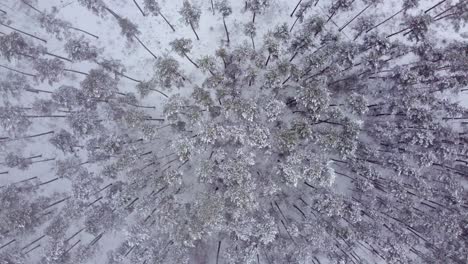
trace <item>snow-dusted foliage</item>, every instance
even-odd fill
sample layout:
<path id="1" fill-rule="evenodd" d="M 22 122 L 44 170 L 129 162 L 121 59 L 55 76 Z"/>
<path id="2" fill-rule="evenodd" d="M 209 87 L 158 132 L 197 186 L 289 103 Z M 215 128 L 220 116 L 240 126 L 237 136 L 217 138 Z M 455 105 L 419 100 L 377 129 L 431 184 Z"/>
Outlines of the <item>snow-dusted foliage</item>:
<path id="1" fill-rule="evenodd" d="M 186 263 L 228 264 L 325 263 L 468 263 L 468 205 L 466 191 L 468 172 L 467 96 L 468 86 L 467 11 L 465 1 L 297 0 L 198 1 L 116 0 L 40 1 L 8 1 L 0 6 L 0 236 L 0 263 L 80 264 L 95 263 L 115 264 Z"/>

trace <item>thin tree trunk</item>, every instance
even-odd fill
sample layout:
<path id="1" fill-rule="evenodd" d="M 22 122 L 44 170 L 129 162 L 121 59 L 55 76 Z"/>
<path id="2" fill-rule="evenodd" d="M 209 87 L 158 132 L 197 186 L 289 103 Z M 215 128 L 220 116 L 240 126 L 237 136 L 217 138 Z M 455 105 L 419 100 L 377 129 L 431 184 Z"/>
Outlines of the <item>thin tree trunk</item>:
<path id="1" fill-rule="evenodd" d="M 45 185 L 58 180 L 60 178 L 56 177 L 58 178 L 55 178 L 51 180 L 41 183 L 37 186 L 40 186 Z"/>
<path id="2" fill-rule="evenodd" d="M 24 4 L 32 9 L 37 12 L 41 14 L 43 14 L 43 12 L 39 10 L 27 2 L 28 1 L 21 0 L 23 4 Z"/>
<path id="3" fill-rule="evenodd" d="M 147 16 L 146 15 L 140 6 L 136 1 L 137 0 L 133 0 L 133 1 L 139 10 L 142 14 L 143 16 Z"/>
<path id="4" fill-rule="evenodd" d="M 214 4 L 213 0 L 211 0 L 212 14 L 215 15 L 215 11 Z"/>
<path id="5" fill-rule="evenodd" d="M 297 9 L 303 0 L 300 0 L 297 4 L 294 9 L 290 15 L 290 17 L 293 17 L 294 14 Z"/>
<path id="6" fill-rule="evenodd" d="M 197 40 L 200 40 L 198 35 L 191 21 L 190 24 L 191 28 L 196 36 Z"/>
<path id="7" fill-rule="evenodd" d="M 65 197 L 67 198 L 62 199 L 47 206 L 42 209 L 43 211 L 47 209 L 63 202 L 71 198 L 69 197 Z"/>
<path id="8" fill-rule="evenodd" d="M 373 5 L 371 4 L 370 4 L 367 6 L 362 10 L 355 16 L 343 26 L 338 30 L 341 31 L 345 28 L 357 18 L 363 13 L 370 7 Z"/>
<path id="9" fill-rule="evenodd" d="M 290 31 L 291 33 L 296 24 L 299 19 L 299 17 L 297 17 L 290 29 Z"/>
<path id="10" fill-rule="evenodd" d="M 10 29 L 18 32 L 28 36 L 36 39 L 45 43 L 46 43 L 48 42 L 44 39 L 38 37 L 29 33 L 23 31 L 10 26 L 0 22 L 0 26 L 1 25 Z"/>
<path id="11" fill-rule="evenodd" d="M 222 241 L 220 240 L 218 243 L 217 253 L 216 258 L 216 264 L 220 263 L 219 262 L 220 249 Z"/>
<path id="12" fill-rule="evenodd" d="M 36 89 L 31 89 L 28 88 L 24 90 L 29 92 L 36 93 L 41 93 L 39 92 L 51 94 L 54 92 L 44 90 Z"/>
<path id="13" fill-rule="evenodd" d="M 7 13 L 7 12 L 1 9 L 0 8 L 0 12 L 6 15 Z"/>
<path id="14" fill-rule="evenodd" d="M 253 23 L 255 23 L 256 16 L 256 12 L 253 12 L 252 24 Z"/>
<path id="15" fill-rule="evenodd" d="M 24 255 L 26 255 L 31 252 L 40 247 L 42 246 L 40 244 L 36 246 L 29 250 L 24 253 Z"/>
<path id="16" fill-rule="evenodd" d="M 150 89 L 153 91 L 157 92 L 161 94 L 167 98 L 170 97 L 161 91 L 156 89 Z"/>
<path id="17" fill-rule="evenodd" d="M 229 46 L 230 40 L 229 33 L 225 20 L 224 15 L 223 17 L 223 23 L 227 39 L 227 42 Z"/>
<path id="18" fill-rule="evenodd" d="M 148 48 L 146 46 L 135 34 L 134 37 L 147 51 L 156 59 L 157 59 L 157 56 Z"/>
<path id="19" fill-rule="evenodd" d="M 77 244 L 81 242 L 81 240 L 79 240 L 73 244 L 70 248 L 66 250 L 63 254 L 64 255 L 71 251 Z"/>
<path id="20" fill-rule="evenodd" d="M 254 38 L 255 37 L 251 36 L 251 40 L 253 48 L 254 52 L 255 50 L 255 45 Z"/>
<path id="21" fill-rule="evenodd" d="M 47 55 L 60 59 L 70 62 L 71 62 L 73 61 L 69 59 L 58 55 L 47 52 L 44 52 L 45 55 Z"/>
<path id="22" fill-rule="evenodd" d="M 63 71 L 76 73 L 79 74 L 87 76 L 90 74 L 83 72 L 70 69 L 63 69 Z"/>
<path id="23" fill-rule="evenodd" d="M 387 36 L 386 37 L 386 38 L 390 38 L 391 37 L 399 34 L 411 28 L 409 27 L 406 28 L 391 34 Z"/>
<path id="24" fill-rule="evenodd" d="M 75 233 L 69 238 L 64 241 L 64 243 L 66 243 L 72 239 L 84 230 L 86 228 L 83 228 L 81 229 Z"/>
<path id="25" fill-rule="evenodd" d="M 26 136 L 19 139 L 27 139 L 31 138 L 38 137 L 51 134 L 56 133 L 53 131 L 49 131 L 47 132 L 41 133 L 28 136 Z"/>
<path id="26" fill-rule="evenodd" d="M 2 249 L 15 242 L 17 240 L 15 239 L 12 240 L 5 244 L 1 246 L 0 245 L 0 249 Z"/>
<path id="27" fill-rule="evenodd" d="M 428 13 L 429 12 L 443 3 L 447 1 L 448 0 L 443 0 L 439 2 L 433 6 L 426 10 L 425 11 L 424 13 Z"/>
<path id="28" fill-rule="evenodd" d="M 0 65 L 1 68 L 4 68 L 11 71 L 22 74 L 28 76 L 32 77 L 36 77 L 36 75 L 28 73 L 27 73 L 14 69 L 11 68 L 6 66 Z"/>
<path id="29" fill-rule="evenodd" d="M 42 236 L 31 242 L 25 246 L 20 249 L 23 250 L 27 248 L 35 243 L 39 241 L 46 236 L 44 235 L 42 235 Z"/>
<path id="30" fill-rule="evenodd" d="M 297 50 L 291 58 L 290 61 L 291 63 L 298 54 Z"/>
<path id="31" fill-rule="evenodd" d="M 270 52 L 269 54 L 266 61 L 265 66 L 265 67 L 268 66 L 269 60 L 270 62 L 271 54 Z"/>
<path id="32" fill-rule="evenodd" d="M 3 171 L 5 172 L 0 172 L 0 175 L 7 174 L 10 172 L 8 171 Z"/>
<path id="33" fill-rule="evenodd" d="M 388 18 L 376 25 L 366 31 L 366 33 L 367 33 L 375 29 L 385 23 L 392 19 L 399 14 L 405 10 L 406 9 L 402 9 L 400 10 Z"/>
<path id="34" fill-rule="evenodd" d="M 99 39 L 99 37 L 98 36 L 93 34 L 89 32 L 75 27 L 70 26 L 66 28 L 72 29 L 83 33 L 84 33 L 97 39 Z"/>
<path id="35" fill-rule="evenodd" d="M 161 12 L 158 12 L 158 13 L 164 20 L 169 26 L 173 31 L 174 32 L 176 32 L 175 28 L 173 26 Z"/>
<path id="36" fill-rule="evenodd" d="M 436 18 L 442 15 L 456 7 L 462 3 L 466 2 L 464 1 L 460 1 L 459 3 L 452 6 L 451 6 L 443 11 L 434 16 L 433 18 Z"/>
<path id="37" fill-rule="evenodd" d="M 197 68 L 199 68 L 199 65 L 194 62 L 188 55 L 184 53 L 185 58 L 186 58 Z"/>

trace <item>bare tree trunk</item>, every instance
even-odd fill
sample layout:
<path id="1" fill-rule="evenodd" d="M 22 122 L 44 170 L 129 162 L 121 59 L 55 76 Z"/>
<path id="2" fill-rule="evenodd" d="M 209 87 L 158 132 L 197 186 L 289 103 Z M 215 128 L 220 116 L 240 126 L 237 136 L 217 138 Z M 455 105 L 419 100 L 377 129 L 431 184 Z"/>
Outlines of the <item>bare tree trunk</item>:
<path id="1" fill-rule="evenodd" d="M 297 9 L 303 0 L 300 0 L 297 4 L 294 9 L 290 15 L 290 17 L 293 17 L 294 14 Z"/>
<path id="2" fill-rule="evenodd" d="M 174 27 L 172 25 L 161 12 L 158 12 L 159 14 L 169 26 L 173 31 L 174 32 L 176 31 Z"/>
<path id="3" fill-rule="evenodd" d="M 290 29 L 290 31 L 291 33 L 296 24 L 299 19 L 299 17 L 297 17 Z"/>
<path id="4" fill-rule="evenodd" d="M 254 52 L 255 50 L 255 45 L 254 38 L 255 37 L 251 36 L 251 40 L 253 48 Z"/>
<path id="5" fill-rule="evenodd" d="M 90 74 L 83 72 L 70 69 L 63 69 L 63 71 L 76 73 L 79 74 L 87 76 Z"/>
<path id="6" fill-rule="evenodd" d="M 42 12 L 27 2 L 28 1 L 21 0 L 23 4 L 24 4 L 32 9 L 37 12 L 41 14 L 43 14 L 43 12 Z"/>
<path id="7" fill-rule="evenodd" d="M 410 29 L 410 27 L 406 27 L 408 28 L 405 28 L 401 30 L 391 34 L 387 36 L 386 37 L 386 38 L 390 38 L 391 37 L 399 34 L 409 29 Z"/>
<path id="8" fill-rule="evenodd" d="M 99 39 L 99 37 L 98 36 L 91 33 L 87 31 L 74 27 L 70 26 L 71 27 L 67 27 L 67 28 L 81 32 L 93 37 L 97 39 Z"/>
<path id="9" fill-rule="evenodd" d="M 39 241 L 46 236 L 44 235 L 42 235 L 42 236 L 31 242 L 25 246 L 20 249 L 23 250 L 27 248 L 35 243 Z"/>
<path id="10" fill-rule="evenodd" d="M 371 7 L 372 4 L 370 4 L 367 6 L 362 10 L 355 16 L 349 21 L 338 30 L 341 31 L 345 28 L 357 18 L 363 13 L 370 7 Z"/>
<path id="11" fill-rule="evenodd" d="M 228 46 L 230 42 L 230 39 L 228 29 L 226 25 L 225 19 L 223 15 L 223 23 L 226 34 Z"/>
<path id="12" fill-rule="evenodd" d="M 424 13 L 428 13 L 429 12 L 443 3 L 447 1 L 448 0 L 443 0 L 439 2 L 433 6 L 426 10 L 425 11 Z"/>
<path id="13" fill-rule="evenodd" d="M 271 54 L 270 52 L 269 54 L 266 61 L 265 66 L 265 67 L 268 66 L 269 60 L 270 62 Z"/>
<path id="14" fill-rule="evenodd" d="M 215 15 L 215 11 L 214 4 L 213 0 L 211 0 L 211 4 L 212 10 L 213 15 Z"/>
<path id="15" fill-rule="evenodd" d="M 66 243 L 72 239 L 84 230 L 86 228 L 83 228 L 81 229 L 75 233 L 69 238 L 64 241 Z"/>
<path id="16" fill-rule="evenodd" d="M 134 3 L 142 14 L 143 16 L 147 16 L 146 15 L 140 6 L 136 1 L 137 0 L 133 0 Z"/>
<path id="17" fill-rule="evenodd" d="M 156 89 L 155 89 L 151 89 L 151 90 L 159 93 L 167 98 L 170 97 L 161 91 Z"/>
<path id="18" fill-rule="evenodd" d="M 1 246 L 0 245 L 0 249 L 2 249 L 15 242 L 17 240 L 15 239 L 12 240 L 5 244 Z"/>
<path id="19" fill-rule="evenodd" d="M 6 15 L 7 13 L 7 12 L 1 9 L 0 8 L 0 12 Z"/>
<path id="20" fill-rule="evenodd" d="M 63 255 L 68 254 L 68 252 L 70 252 L 75 246 L 81 242 L 81 240 L 78 240 L 78 241 L 74 243 L 71 247 L 64 252 Z"/>
<path id="21" fill-rule="evenodd" d="M 0 25 L 4 26 L 10 29 L 18 32 L 28 36 L 36 39 L 41 41 L 45 43 L 47 43 L 47 41 L 43 39 L 31 34 L 15 28 L 0 22 Z"/>
<path id="22" fill-rule="evenodd" d="M 156 60 L 157 58 L 157 56 L 143 43 L 136 35 L 132 36 L 143 46 L 145 50 L 147 50 Z"/>
<path id="23" fill-rule="evenodd" d="M 11 71 L 22 74 L 28 76 L 33 77 L 37 76 L 36 75 L 28 73 L 27 73 L 14 69 L 11 68 L 6 66 L 0 65 L 1 68 L 4 68 Z"/>
<path id="24" fill-rule="evenodd" d="M 60 59 L 70 62 L 71 62 L 73 61 L 69 59 L 62 56 L 61 56 L 47 52 L 44 52 L 45 55 L 47 55 Z"/>
<path id="25" fill-rule="evenodd" d="M 220 249 L 222 241 L 220 240 L 218 243 L 217 253 L 216 258 L 216 264 L 220 263 L 219 262 Z"/>
<path id="26" fill-rule="evenodd" d="M 185 58 L 186 58 L 197 68 L 199 68 L 199 65 L 194 62 L 188 55 L 184 53 Z"/>
<path id="27" fill-rule="evenodd" d="M 366 33 L 367 33 L 378 27 L 387 22 L 405 10 L 406 9 L 402 9 L 400 10 L 388 18 L 376 25 L 366 31 Z"/>
<path id="28" fill-rule="evenodd" d="M 253 12 L 252 24 L 253 23 L 255 23 L 256 13 L 257 12 Z"/>
<path id="29" fill-rule="evenodd" d="M 198 35 L 191 21 L 190 24 L 191 28 L 196 36 L 197 40 L 200 40 Z"/>

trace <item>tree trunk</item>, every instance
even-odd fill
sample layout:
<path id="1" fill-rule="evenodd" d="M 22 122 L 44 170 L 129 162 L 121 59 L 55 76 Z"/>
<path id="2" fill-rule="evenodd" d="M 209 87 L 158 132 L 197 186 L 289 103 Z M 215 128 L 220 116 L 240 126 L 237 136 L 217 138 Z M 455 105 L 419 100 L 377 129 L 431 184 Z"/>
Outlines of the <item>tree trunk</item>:
<path id="1" fill-rule="evenodd" d="M 255 45 L 254 38 L 255 37 L 251 36 L 251 40 L 253 48 L 254 52 L 255 50 Z"/>
<path id="2" fill-rule="evenodd" d="M 227 39 L 227 42 L 229 46 L 230 40 L 229 33 L 225 20 L 224 15 L 223 17 L 223 23 Z"/>
<path id="3" fill-rule="evenodd" d="M 298 54 L 297 50 L 291 58 L 290 61 L 291 63 Z"/>
<path id="4" fill-rule="evenodd" d="M 15 242 L 17 240 L 15 239 L 12 240 L 5 244 L 1 246 L 0 245 L 0 249 L 2 249 Z"/>
<path id="5" fill-rule="evenodd" d="M 63 69 L 63 71 L 76 73 L 79 74 L 87 76 L 90 74 L 83 72 L 70 69 Z"/>
<path id="6" fill-rule="evenodd" d="M 215 15 L 215 11 L 214 4 L 213 0 L 211 0 L 212 14 Z"/>
<path id="7" fill-rule="evenodd" d="M 7 12 L 1 9 L 0 8 L 0 12 L 6 15 L 7 13 Z"/>
<path id="8" fill-rule="evenodd" d="M 67 198 L 62 199 L 47 206 L 42 209 L 42 211 L 46 210 L 47 209 L 63 202 L 71 198 L 69 197 L 65 197 Z"/>
<path id="9" fill-rule="evenodd" d="M 439 2 L 433 6 L 426 10 L 425 11 L 424 13 L 428 13 L 429 12 L 443 3 L 447 1 L 448 0 L 443 0 Z"/>
<path id="10" fill-rule="evenodd" d="M 293 17 L 294 14 L 297 9 L 303 0 L 300 0 L 297 4 L 294 9 L 290 15 L 290 17 Z"/>
<path id="11" fill-rule="evenodd" d="M 29 33 L 23 31 L 10 26 L 0 22 L 0 25 L 4 26 L 10 29 L 23 34 L 38 40 L 43 42 L 46 43 L 48 42 L 44 39 L 38 37 Z"/>
<path id="12" fill-rule="evenodd" d="M 27 248 L 35 243 L 39 241 L 47 235 L 42 235 L 42 236 L 31 242 L 25 246 L 20 249 L 23 250 Z"/>
<path id="13" fill-rule="evenodd" d="M 268 66 L 269 60 L 270 62 L 271 54 L 270 52 L 269 54 L 266 61 L 265 66 L 265 67 Z"/>
<path id="14" fill-rule="evenodd" d="M 157 56 L 143 43 L 136 35 L 132 36 L 143 46 L 145 50 L 147 50 L 156 60 L 157 58 Z"/>
<path id="15" fill-rule="evenodd" d="M 406 9 L 402 9 L 400 10 L 388 18 L 376 25 L 366 31 L 366 33 L 367 33 L 373 30 L 378 27 L 387 22 L 405 10 Z"/>
<path id="16" fill-rule="evenodd" d="M 219 259 L 221 244 L 222 241 L 220 240 L 218 243 L 217 253 L 216 258 L 216 264 L 220 263 L 219 262 Z"/>
<path id="17" fill-rule="evenodd" d="M 191 29 L 192 29 L 195 35 L 197 40 L 200 40 L 198 35 L 191 21 L 190 23 Z"/>
<path id="18" fill-rule="evenodd" d="M 338 30 L 341 31 L 345 28 L 357 18 L 363 13 L 370 7 L 371 7 L 372 4 L 370 4 L 368 5 L 355 16 L 349 21 Z"/>
<path id="19" fill-rule="evenodd" d="M 158 12 L 158 13 L 164 20 L 169 26 L 173 31 L 174 32 L 176 31 L 174 27 L 172 25 L 161 12 Z"/>
<path id="20" fill-rule="evenodd" d="M 70 252 L 77 244 L 81 242 L 81 240 L 79 240 L 73 244 L 70 248 L 66 250 L 63 254 L 64 255 L 68 254 L 68 252 Z"/>
<path id="21" fill-rule="evenodd" d="M 410 29 L 410 27 L 406 27 L 408 28 L 405 28 L 401 30 L 391 34 L 387 36 L 386 37 L 386 38 L 390 38 L 391 37 L 399 34 L 409 29 Z"/>
<path id="22" fill-rule="evenodd" d="M 299 19 L 299 17 L 297 17 L 290 29 L 290 31 L 291 33 L 296 24 Z"/>
<path id="23" fill-rule="evenodd" d="M 45 185 L 58 180 L 60 178 L 56 177 L 58 178 L 55 178 L 51 180 L 41 183 L 37 186 L 40 186 Z"/>
<path id="24" fill-rule="evenodd" d="M 253 23 L 255 23 L 256 16 L 256 12 L 253 12 L 252 24 Z"/>
<path id="25" fill-rule="evenodd" d="M 30 4 L 26 1 L 25 0 L 21 0 L 23 4 L 24 4 L 32 9 L 37 12 L 41 14 L 43 14 L 43 12 L 42 12 Z"/>
<path id="26" fill-rule="evenodd" d="M 145 18 L 146 15 L 140 6 L 136 1 L 137 0 L 133 0 L 134 3 Z"/>
<path id="27" fill-rule="evenodd" d="M 81 229 L 75 233 L 69 238 L 64 241 L 66 243 L 72 239 L 84 230 L 86 228 L 83 228 Z"/>
<path id="28" fill-rule="evenodd" d="M 91 33 L 87 31 L 74 27 L 70 26 L 71 27 L 67 27 L 67 28 L 81 32 L 93 37 L 97 39 L 99 39 L 99 37 L 98 36 Z"/>
<path id="29" fill-rule="evenodd" d="M 170 97 L 161 91 L 156 89 L 150 89 L 153 91 L 157 92 L 161 94 L 167 98 Z"/>
<path id="30" fill-rule="evenodd" d="M 0 68 L 4 68 L 11 71 L 22 74 L 28 76 L 32 77 L 36 77 L 36 75 L 28 73 L 23 72 L 15 69 L 10 68 L 6 66 L 0 65 Z"/>
<path id="31" fill-rule="evenodd" d="M 69 59 L 58 55 L 53 54 L 48 52 L 44 52 L 45 55 L 47 55 L 63 60 L 70 62 L 71 62 L 73 61 Z"/>
<path id="32" fill-rule="evenodd" d="M 199 68 L 199 65 L 194 62 L 188 55 L 184 53 L 184 57 L 188 59 L 196 68 Z"/>

